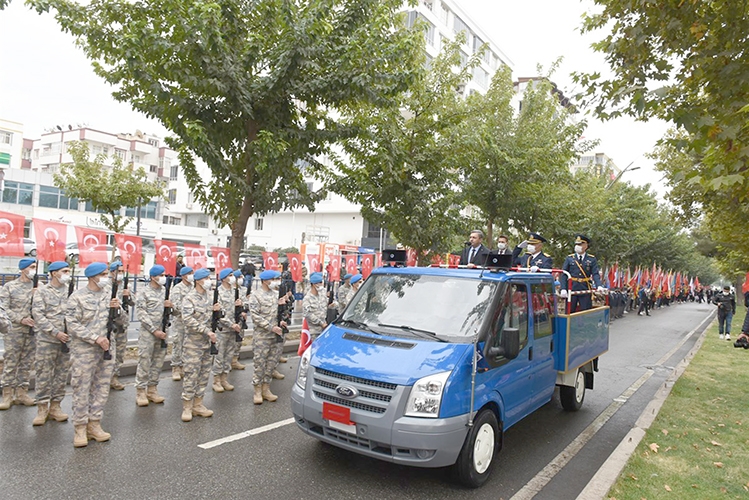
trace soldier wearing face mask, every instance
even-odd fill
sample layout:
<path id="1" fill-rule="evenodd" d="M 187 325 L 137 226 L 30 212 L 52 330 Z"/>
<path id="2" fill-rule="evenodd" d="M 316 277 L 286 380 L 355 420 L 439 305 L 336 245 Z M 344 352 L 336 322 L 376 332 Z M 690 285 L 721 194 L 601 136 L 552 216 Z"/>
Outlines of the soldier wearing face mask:
<path id="1" fill-rule="evenodd" d="M 236 305 L 242 305 L 241 299 L 234 300 L 235 293 L 236 279 L 231 268 L 227 268 L 220 271 L 218 277 L 221 282 L 219 289 L 219 302 L 224 313 L 223 317 L 219 321 L 222 330 L 216 333 L 218 340 L 218 354 L 214 359 L 212 371 L 213 375 L 213 391 L 219 393 L 234 390 L 234 386 L 229 383 L 228 375 L 231 370 L 232 359 L 236 350 L 236 333 L 241 332 L 241 326 L 234 321 L 234 311 Z"/>
<path id="2" fill-rule="evenodd" d="M 541 269 L 551 269 L 553 266 L 552 258 L 547 254 L 543 252 L 543 245 L 547 240 L 538 233 L 530 233 L 528 239 L 522 242 L 514 249 L 512 254 L 514 265 L 524 268 L 528 268 L 532 272 L 537 272 Z M 523 256 L 519 256 L 524 248 L 526 252 Z"/>
<path id="3" fill-rule="evenodd" d="M 123 314 L 118 315 L 115 321 L 115 339 L 118 346 L 121 346 L 116 351 L 114 372 L 110 384 L 110 388 L 117 391 L 124 390 L 125 386 L 119 381 L 120 367 L 122 366 L 127 343 L 127 333 L 130 322 L 129 310 L 125 312 L 123 307 Z M 124 275 L 120 268 L 123 262 L 116 260 L 109 265 L 111 279 L 118 281 L 117 297 L 122 304 L 134 305 L 133 299 L 134 295 L 130 289 L 125 290 L 123 285 Z"/>
<path id="4" fill-rule="evenodd" d="M 281 283 L 281 273 L 274 270 L 267 270 L 260 273 L 261 287 L 255 292 L 250 295 L 248 304 L 254 328 L 253 338 L 254 364 L 253 383 L 254 389 L 253 404 L 262 404 L 264 399 L 271 402 L 277 401 L 277 396 L 270 391 L 270 384 L 272 380 L 272 375 L 277 363 L 276 352 L 274 348 L 278 337 L 283 335 L 282 327 L 288 326 L 284 321 L 278 322 L 278 306 L 286 304 L 286 297 L 279 298 L 278 293 Z"/>
<path id="5" fill-rule="evenodd" d="M 590 240 L 586 235 L 578 234 L 574 243 L 575 252 L 567 256 L 562 268 L 569 273 L 573 292 L 587 291 L 591 293 L 577 294 L 572 294 L 570 301 L 570 313 L 587 310 L 592 307 L 592 291 L 595 289 L 600 292 L 604 291 L 601 281 L 598 263 L 596 258 L 587 252 Z M 568 297 L 568 284 L 566 276 L 560 279 L 561 288 L 560 295 L 563 299 Z"/>
<path id="6" fill-rule="evenodd" d="M 5 310 L 11 322 L 11 326 L 8 332 L 4 337 L 4 362 L 2 376 L 3 397 L 0 403 L 0 410 L 7 410 L 14 404 L 32 406 L 36 403 L 28 394 L 31 367 L 34 361 L 36 345 L 34 331 L 35 324 L 32 314 L 33 278 L 36 273 L 37 265 L 36 260 L 32 258 L 24 258 L 19 261 L 20 277 L 0 287 L 0 302 Z"/>
<path id="7" fill-rule="evenodd" d="M 173 307 L 172 301 L 165 298 L 165 287 L 167 278 L 165 274 L 165 268 L 161 265 L 155 265 L 149 270 L 150 280 L 144 291 L 139 292 L 136 303 L 136 310 L 140 325 L 138 345 L 138 363 L 136 373 L 136 406 L 148 406 L 149 402 L 157 403 L 163 403 L 164 398 L 158 394 L 157 387 L 161 370 L 165 359 L 166 349 L 161 347 L 161 342 L 166 339 L 167 333 L 163 331 L 162 321 L 165 307 Z"/>
<path id="8" fill-rule="evenodd" d="M 509 248 L 508 241 L 509 241 L 507 235 L 501 235 L 498 237 L 497 248 L 497 254 L 503 255 L 512 253 Z"/>
<path id="9" fill-rule="evenodd" d="M 116 308 L 122 313 L 118 298 L 111 299 L 111 282 L 106 263 L 93 263 L 85 268 L 85 275 L 88 279 L 88 285 L 77 290 L 68 298 L 65 317 L 69 334 L 72 338 L 70 342 L 71 366 L 71 384 L 73 391 L 72 420 L 75 428 L 74 447 L 86 447 L 90 438 L 99 442 L 108 441 L 111 436 L 101 428 L 101 420 L 109 392 L 111 378 L 114 366 L 114 356 L 105 360 L 104 351 L 116 354 L 116 339 L 107 340 L 107 325 L 110 308 Z"/>
<path id="10" fill-rule="evenodd" d="M 38 412 L 37 416 L 33 421 L 33 426 L 42 426 L 49 418 L 59 422 L 68 421 L 68 415 L 62 412 L 60 404 L 65 395 L 65 388 L 70 368 L 70 353 L 61 349 L 70 339 L 65 326 L 65 311 L 68 295 L 68 285 L 72 279 L 68 264 L 62 260 L 50 264 L 48 271 L 49 280 L 47 286 L 40 286 L 34 296 L 33 315 L 35 322 L 36 346 L 35 376 L 36 401 Z"/>
<path id="11" fill-rule="evenodd" d="M 184 323 L 182 316 L 182 302 L 184 298 L 194 287 L 194 269 L 188 266 L 184 266 L 179 270 L 179 274 L 182 279 L 177 284 L 172 286 L 170 295 L 170 299 L 173 305 L 172 312 L 172 331 L 173 337 L 171 361 L 172 373 L 172 380 L 179 381 L 184 377 L 182 356 L 185 330 Z"/>
<path id="12" fill-rule="evenodd" d="M 313 273 L 310 278 L 311 289 L 304 298 L 303 307 L 303 315 L 308 324 L 311 338 L 313 341 L 317 338 L 327 325 L 327 317 L 328 299 L 326 296 L 322 273 Z"/>

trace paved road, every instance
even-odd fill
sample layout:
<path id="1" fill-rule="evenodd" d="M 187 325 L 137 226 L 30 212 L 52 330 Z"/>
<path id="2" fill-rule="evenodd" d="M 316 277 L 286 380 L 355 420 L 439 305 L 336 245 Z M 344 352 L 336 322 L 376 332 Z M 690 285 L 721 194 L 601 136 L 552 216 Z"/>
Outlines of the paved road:
<path id="1" fill-rule="evenodd" d="M 453 483 L 447 469 L 428 470 L 399 466 L 352 454 L 304 436 L 290 421 L 289 396 L 296 368 L 296 358 L 281 367 L 287 378 L 272 385 L 281 400 L 255 407 L 251 402 L 250 370 L 230 374 L 237 388 L 233 393 L 207 394 L 206 404 L 216 412 L 213 418 L 181 423 L 180 384 L 165 378 L 159 387 L 167 403 L 137 409 L 131 380 L 125 392 L 111 393 L 103 425 L 113 436 L 112 441 L 77 450 L 72 447 L 72 424 L 49 423 L 40 429 L 30 426 L 36 408 L 14 407 L 0 415 L 0 488 L 3 498 L 205 498 L 209 496 L 314 499 L 415 499 L 450 498 L 495 499 L 501 498 L 574 499 L 634 423 L 659 386 L 696 341 L 700 331 L 684 338 L 714 311 L 706 304 L 683 304 L 657 311 L 651 318 L 630 315 L 612 324 L 610 351 L 602 357 L 594 391 L 588 391 L 583 409 L 576 413 L 563 412 L 557 398 L 508 431 L 491 479 L 481 490 L 467 490 Z M 207 449 L 205 445 L 232 436 L 240 438 Z M 67 397 L 62 408 L 69 410 L 71 401 Z"/>

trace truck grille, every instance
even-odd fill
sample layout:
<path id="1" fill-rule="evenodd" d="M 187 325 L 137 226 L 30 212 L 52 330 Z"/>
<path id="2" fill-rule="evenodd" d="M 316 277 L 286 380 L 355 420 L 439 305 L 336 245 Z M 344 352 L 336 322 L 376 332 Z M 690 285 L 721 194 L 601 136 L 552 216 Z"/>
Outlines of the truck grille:
<path id="1" fill-rule="evenodd" d="M 397 384 L 369 380 L 347 375 L 341 374 L 324 369 L 316 368 L 314 373 L 323 375 L 327 377 L 335 378 L 341 380 L 358 384 L 368 385 L 393 391 L 397 388 Z"/>
<path id="2" fill-rule="evenodd" d="M 315 369 L 312 388 L 314 396 L 321 400 L 370 413 L 379 414 L 385 413 L 393 398 L 397 389 L 397 384 L 380 382 L 342 374 L 322 369 Z M 358 391 L 358 395 L 353 398 L 343 398 L 336 392 L 336 388 L 344 382 Z"/>

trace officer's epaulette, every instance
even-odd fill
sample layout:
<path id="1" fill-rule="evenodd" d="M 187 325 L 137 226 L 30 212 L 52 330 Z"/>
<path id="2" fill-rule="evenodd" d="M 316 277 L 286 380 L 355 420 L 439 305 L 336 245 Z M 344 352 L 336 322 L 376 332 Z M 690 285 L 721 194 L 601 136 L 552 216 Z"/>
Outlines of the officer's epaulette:
<path id="1" fill-rule="evenodd" d="M 575 255 L 573 252 L 572 254 L 570 254 L 566 257 L 574 257 Z"/>
<path id="2" fill-rule="evenodd" d="M 549 257 L 551 257 L 550 254 L 544 252 L 544 254 L 543 252 L 544 256 Z"/>
<path id="3" fill-rule="evenodd" d="M 590 257 L 596 257 L 592 254 L 586 254 Z"/>

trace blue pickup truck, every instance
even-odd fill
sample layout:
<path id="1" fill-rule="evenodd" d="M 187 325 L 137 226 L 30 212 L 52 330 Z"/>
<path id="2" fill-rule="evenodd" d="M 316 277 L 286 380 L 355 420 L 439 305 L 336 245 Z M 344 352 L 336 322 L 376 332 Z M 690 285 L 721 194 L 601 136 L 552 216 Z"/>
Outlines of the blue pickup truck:
<path id="1" fill-rule="evenodd" d="M 507 429 L 552 399 L 556 386 L 560 386 L 560 401 L 565 410 L 577 411 L 583 403 L 586 389 L 592 389 L 599 356 L 608 350 L 609 308 L 605 306 L 567 315 L 558 313 L 553 275 L 546 273 L 434 268 L 384 268 L 376 269 L 351 300 L 343 314 L 323 332 L 302 357 L 292 395 L 292 409 L 298 428 L 319 440 L 370 457 L 410 466 L 429 467 L 453 466 L 460 482 L 470 487 L 478 487 L 486 481 Z"/>

